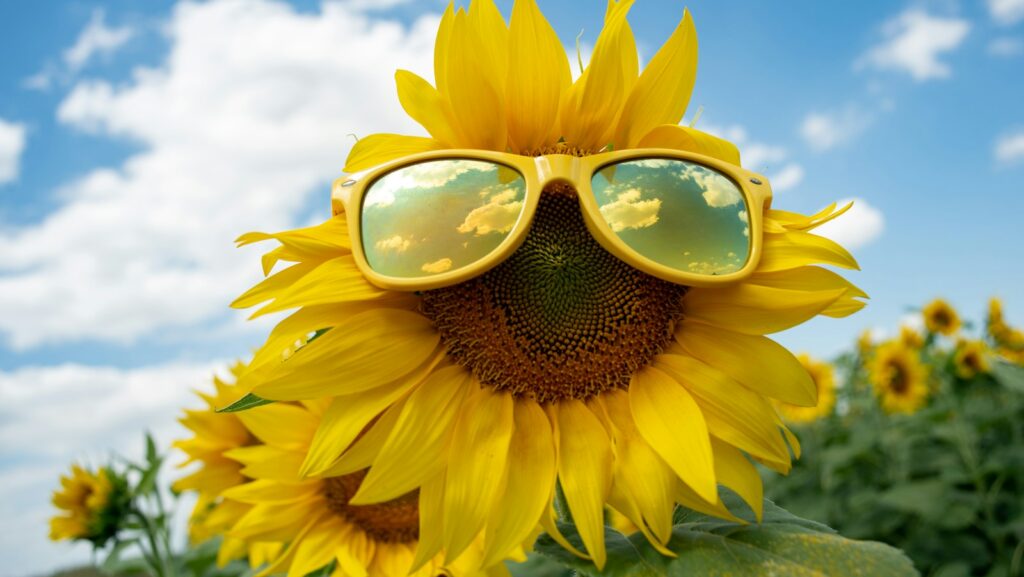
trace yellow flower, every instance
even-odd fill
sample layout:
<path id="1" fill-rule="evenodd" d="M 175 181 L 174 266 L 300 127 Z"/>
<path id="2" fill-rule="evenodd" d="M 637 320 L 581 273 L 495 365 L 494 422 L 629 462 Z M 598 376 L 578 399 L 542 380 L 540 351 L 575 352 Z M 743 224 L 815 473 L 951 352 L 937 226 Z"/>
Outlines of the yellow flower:
<path id="1" fill-rule="evenodd" d="M 844 212 L 833 204 L 813 216 L 767 209 L 759 270 L 740 283 L 714 288 L 681 287 L 646 275 L 605 252 L 586 230 L 575 198 L 546 194 L 525 243 L 506 262 L 469 282 L 414 294 L 382 290 L 365 281 L 354 263 L 344 214 L 317 226 L 278 234 L 253 233 L 239 238 L 241 245 L 272 238 L 281 244 L 263 258 L 265 273 L 281 261 L 292 263 L 238 298 L 235 307 L 263 306 L 255 315 L 299 308 L 273 330 L 244 379 L 257 396 L 280 401 L 334 396 L 300 470 L 303 475 L 324 474 L 357 450 L 360 433 L 369 471 L 350 503 L 365 505 L 396 499 L 421 486 L 421 523 L 440 530 L 419 545 L 421 560 L 445 552 L 451 560 L 466 550 L 483 527 L 495 527 L 483 554 L 485 565 L 500 559 L 527 539 L 538 522 L 567 547 L 554 525 L 552 502 L 556 481 L 560 482 L 587 552 L 599 568 L 605 563 L 603 514 L 606 503 L 628 517 L 662 551 L 670 536 L 674 504 L 733 519 L 717 492 L 719 483 L 739 493 L 760 515 L 763 486 L 750 459 L 785 473 L 799 444 L 775 413 L 770 398 L 805 406 L 817 405 L 817 387 L 795 356 L 766 336 L 820 315 L 844 318 L 863 307 L 864 292 L 819 264 L 857 269 L 854 258 L 839 245 L 810 231 Z M 733 144 L 678 124 L 690 96 L 696 64 L 696 37 L 689 13 L 641 73 L 626 13 L 632 1 L 611 2 L 589 66 L 573 84 L 562 44 L 531 0 L 516 1 L 509 27 L 489 0 L 473 2 L 467 12 L 448 9 L 441 22 L 435 53 L 435 86 L 408 72 L 397 73 L 400 102 L 432 136 L 371 135 L 358 140 L 345 169 L 360 170 L 413 152 L 454 147 L 487 149 L 529 154 L 556 152 L 587 154 L 606 148 L 665 147 L 698 152 L 739 164 Z M 556 271 L 544 265 L 553 242 L 573 261 Z M 326 330 L 282 363 L 283 353 L 298 339 Z"/>
<path id="2" fill-rule="evenodd" d="M 71 474 L 60 477 L 61 488 L 53 492 L 52 503 L 60 512 L 50 520 L 50 539 L 54 541 L 65 540 L 88 540 L 99 546 L 115 535 L 126 511 L 125 486 L 108 468 L 99 467 L 94 473 L 76 464 L 71 467 Z"/>
<path id="3" fill-rule="evenodd" d="M 1012 327 L 1007 324 L 1003 317 L 1001 300 L 993 297 L 989 303 L 989 309 L 987 321 L 987 329 L 989 335 L 995 343 L 996 352 L 1001 356 L 1010 361 L 1019 364 L 1024 364 L 1024 331 Z"/>
<path id="4" fill-rule="evenodd" d="M 900 340 L 888 342 L 877 349 L 870 368 L 870 379 L 885 411 L 891 412 L 913 413 L 925 403 L 929 394 L 927 367 L 920 360 L 918 351 L 909 348 Z"/>
<path id="5" fill-rule="evenodd" d="M 300 469 L 325 411 L 333 405 L 328 401 L 308 401 L 301 404 L 275 404 L 240 413 L 239 417 L 260 441 L 256 444 L 231 450 L 226 454 L 241 464 L 243 472 L 251 481 L 228 489 L 223 493 L 226 499 L 246 504 L 251 508 L 232 524 L 228 532 L 230 537 L 244 541 L 279 541 L 289 544 L 261 574 L 280 573 L 300 577 L 335 561 L 341 575 L 434 577 L 444 571 L 456 577 L 507 574 L 502 564 L 486 571 L 480 569 L 482 532 L 474 537 L 474 543 L 457 559 L 445 566 L 443 555 L 414 559 L 419 538 L 430 541 L 440 540 L 441 526 L 428 526 L 421 531 L 418 497 L 435 489 L 436 483 L 428 482 L 422 489 L 410 491 L 394 499 L 372 505 L 355 505 L 351 501 L 363 482 L 370 455 L 367 450 L 386 427 L 374 426 L 367 431 L 340 462 L 319 477 L 302 477 Z M 391 410 L 380 418 L 380 424 L 393 423 L 399 414 Z M 439 473 L 439 464 L 435 464 L 432 471 Z M 414 471 L 396 473 L 409 476 Z"/>
<path id="6" fill-rule="evenodd" d="M 900 326 L 900 332 L 899 339 L 906 347 L 914 349 L 919 349 L 923 347 L 924 343 L 924 337 L 915 329 L 906 325 Z"/>
<path id="7" fill-rule="evenodd" d="M 214 376 L 214 394 L 197 393 L 206 404 L 205 408 L 198 410 L 186 410 L 179 422 L 194 434 L 191 438 L 174 441 L 173 446 L 184 452 L 188 458 L 180 467 L 198 463 L 199 467 L 192 473 L 175 481 L 171 487 L 177 492 L 196 491 L 198 498 L 191 515 L 189 528 L 190 540 L 194 543 L 205 541 L 215 535 L 221 535 L 251 508 L 248 504 L 222 499 L 222 492 L 250 480 L 242 474 L 239 462 L 224 456 L 228 451 L 251 444 L 255 440 L 235 413 L 217 413 L 216 410 L 227 406 L 241 395 L 239 387 Z M 248 554 L 251 566 L 256 567 L 272 559 L 282 547 L 279 543 L 257 543 L 247 544 L 241 540 L 226 538 L 219 551 L 218 566 L 224 566 L 228 561 Z M 239 363 L 232 367 L 232 376 L 236 377 L 245 369 L 243 364 Z"/>
<path id="8" fill-rule="evenodd" d="M 958 343 L 954 356 L 954 362 L 958 376 L 964 379 L 970 379 L 979 374 L 987 374 L 990 369 L 988 348 L 983 341 L 977 340 L 963 340 Z"/>
<path id="9" fill-rule="evenodd" d="M 779 402 L 775 403 L 781 413 L 784 420 L 791 423 L 809 423 L 830 414 L 835 406 L 836 396 L 834 370 L 831 364 L 816 360 L 805 353 L 797 357 L 800 362 L 809 373 L 817 389 L 817 404 L 810 407 L 800 406 Z"/>
<path id="10" fill-rule="evenodd" d="M 857 341 L 857 349 L 859 354 L 862 359 L 866 358 L 875 347 L 871 329 L 865 329 L 860 334 Z"/>
<path id="11" fill-rule="evenodd" d="M 926 328 L 930 332 L 949 336 L 954 334 L 959 330 L 961 323 L 959 316 L 955 310 L 945 301 L 941 299 L 936 299 L 923 308 L 922 312 Z"/>

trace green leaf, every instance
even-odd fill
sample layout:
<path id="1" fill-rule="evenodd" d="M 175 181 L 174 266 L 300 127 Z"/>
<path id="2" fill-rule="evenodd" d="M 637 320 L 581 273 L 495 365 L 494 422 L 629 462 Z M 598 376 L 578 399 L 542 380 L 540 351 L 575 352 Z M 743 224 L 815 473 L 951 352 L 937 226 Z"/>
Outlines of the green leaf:
<path id="1" fill-rule="evenodd" d="M 764 521 L 760 524 L 743 525 L 716 519 L 685 510 L 677 519 L 668 546 L 678 557 L 672 558 L 661 555 L 638 533 L 628 537 L 606 527 L 607 563 L 601 572 L 589 561 L 578 558 L 560 547 L 548 535 L 542 535 L 535 544 L 536 551 L 588 576 L 619 577 L 675 577 L 744 575 L 754 577 L 784 575 L 795 577 L 819 577 L 823 575 L 861 575 L 877 577 L 897 577 L 918 575 L 909 559 L 900 551 L 882 543 L 845 539 L 822 524 L 798 518 L 766 500 Z M 560 530 L 575 546 L 583 546 L 574 525 L 559 523 Z M 723 497 L 733 510 L 739 510 L 737 496 L 723 492 Z"/>
<path id="2" fill-rule="evenodd" d="M 991 367 L 991 374 L 999 383 L 1008 389 L 1015 391 L 1024 393 L 1024 367 L 1000 360 L 996 360 Z"/>
<path id="3" fill-rule="evenodd" d="M 146 459 L 148 463 L 152 464 L 158 461 L 159 457 L 154 439 L 148 431 L 145 435 L 146 443 Z"/>
<path id="4" fill-rule="evenodd" d="M 244 411 L 253 408 L 273 403 L 275 401 L 262 398 L 250 393 L 226 407 L 217 409 L 216 413 L 227 413 Z"/>

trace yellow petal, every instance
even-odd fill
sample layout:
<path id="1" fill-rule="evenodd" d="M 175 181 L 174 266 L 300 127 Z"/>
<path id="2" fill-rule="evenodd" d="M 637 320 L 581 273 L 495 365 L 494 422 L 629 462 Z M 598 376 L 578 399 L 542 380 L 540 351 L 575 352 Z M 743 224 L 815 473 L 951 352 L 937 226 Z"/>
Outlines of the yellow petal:
<path id="1" fill-rule="evenodd" d="M 267 444 L 286 449 L 298 451 L 304 451 L 308 446 L 318 425 L 307 411 L 297 406 L 284 404 L 271 404 L 236 413 L 238 417 L 252 434 Z"/>
<path id="2" fill-rule="evenodd" d="M 541 408 L 530 399 L 515 402 L 514 409 L 514 428 L 509 449 L 503 498 L 495 503 L 488 525 L 486 539 L 487 548 L 483 555 L 483 566 L 490 566 L 504 558 L 508 550 L 525 541 L 550 505 L 556 476 L 556 463 L 551 424 Z"/>
<path id="3" fill-rule="evenodd" d="M 390 407 L 329 467 L 322 472 L 322 476 L 337 476 L 350 474 L 367 468 L 373 463 L 397 422 L 406 399 L 400 399 Z"/>
<path id="4" fill-rule="evenodd" d="M 610 441 L 604 427 L 596 416 L 579 400 L 567 400 L 559 403 L 552 411 L 558 413 L 552 417 L 557 420 L 558 458 L 558 475 L 570 510 L 586 549 L 597 568 L 602 569 L 606 561 L 604 533 L 603 507 L 610 489 L 612 469 L 612 457 Z"/>
<path id="5" fill-rule="evenodd" d="M 382 133 L 368 135 L 359 139 L 349 153 L 344 170 L 349 173 L 358 172 L 384 163 L 390 160 L 423 152 L 445 148 L 441 143 L 431 138 Z"/>
<path id="6" fill-rule="evenodd" d="M 792 404 L 803 406 L 814 406 L 817 402 L 817 389 L 808 372 L 795 356 L 785 348 L 766 337 L 743 334 L 699 323 L 683 322 L 678 325 L 675 336 L 676 340 L 686 352 L 723 372 L 753 391 Z"/>
<path id="7" fill-rule="evenodd" d="M 641 137 L 637 146 L 641 148 L 667 148 L 692 152 L 718 159 L 735 165 L 740 166 L 740 155 L 736 146 L 725 140 L 693 128 L 682 126 L 665 124 L 657 127 Z"/>
<path id="8" fill-rule="evenodd" d="M 447 97 L 460 128 L 461 147 L 503 151 L 506 149 L 507 125 L 498 119 L 505 119 L 504 102 L 504 87 L 507 56 L 507 29 L 492 2 L 473 0 L 469 14 L 460 9 L 455 14 L 450 33 L 446 58 L 447 91 L 441 93 Z"/>
<path id="9" fill-rule="evenodd" d="M 445 517 L 443 533 L 446 560 L 451 561 L 459 557 L 482 529 L 498 493 L 508 460 L 509 444 L 513 427 L 513 401 L 511 395 L 479 387 L 465 402 L 456 423 L 449 453 L 449 462 L 446 478 L 444 513 Z"/>
<path id="10" fill-rule="evenodd" d="M 782 224 L 784 228 L 795 230 L 810 230 L 828 222 L 848 211 L 854 205 L 852 200 L 842 207 L 836 210 L 837 203 L 832 203 L 817 213 L 809 216 L 791 212 L 779 210 L 769 210 L 766 215 L 766 219 Z"/>
<path id="11" fill-rule="evenodd" d="M 760 522 L 763 514 L 763 487 L 761 478 L 755 467 L 741 452 L 731 445 L 716 439 L 712 439 L 712 446 L 715 458 L 715 470 L 718 482 L 736 492 L 752 509 L 758 522 Z"/>
<path id="12" fill-rule="evenodd" d="M 406 494 L 437 473 L 444 465 L 444 452 L 465 393 L 471 385 L 471 377 L 463 367 L 453 366 L 440 369 L 427 378 L 410 396 L 404 406 L 396 424 L 355 496 L 350 501 L 354 504 L 367 504 L 387 501 Z"/>
<path id="13" fill-rule="evenodd" d="M 448 101 L 442 97 L 440 93 L 424 79 L 413 73 L 405 70 L 397 70 L 395 76 L 398 95 L 400 103 L 407 114 L 425 128 L 436 141 L 446 148 L 455 148 L 459 140 L 453 127 L 454 123 Z"/>
<path id="14" fill-rule="evenodd" d="M 334 559 L 337 547 L 345 537 L 348 529 L 344 520 L 336 517 L 326 519 L 313 527 L 302 539 L 295 552 L 295 556 L 288 570 L 287 577 L 303 577 L 322 567 Z"/>
<path id="15" fill-rule="evenodd" d="M 722 288 L 690 288 L 683 300 L 687 317 L 733 331 L 756 335 L 775 333 L 803 323 L 821 313 L 845 294 L 846 289 L 809 292 L 773 288 L 744 283 Z"/>
<path id="16" fill-rule="evenodd" d="M 837 273 L 818 266 L 804 266 L 783 271 L 773 272 L 758 272 L 750 276 L 745 282 L 762 286 L 791 290 L 812 291 L 846 289 L 851 297 L 868 298 L 867 294 L 858 287 Z"/>
<path id="17" fill-rule="evenodd" d="M 255 445 L 231 450 L 224 453 L 226 457 L 236 460 L 244 465 L 241 471 L 245 476 L 255 479 L 267 479 L 288 482 L 299 482 L 298 470 L 303 459 L 303 453 L 265 445 Z"/>
<path id="18" fill-rule="evenodd" d="M 732 521 L 738 523 L 745 524 L 745 521 L 731 513 L 719 496 L 715 501 L 710 503 L 704 500 L 685 484 L 681 483 L 677 483 L 675 497 L 677 502 L 684 506 L 704 514 Z"/>
<path id="19" fill-rule="evenodd" d="M 829 239 L 806 232 L 798 231 L 790 231 L 782 234 L 765 234 L 763 252 L 757 268 L 757 272 L 771 272 L 790 269 L 815 264 L 828 264 L 843 268 L 859 270 L 859 266 L 853 256 L 841 246 Z"/>
<path id="20" fill-rule="evenodd" d="M 445 475 L 442 473 L 431 478 L 424 482 L 420 489 L 419 498 L 419 539 L 417 544 L 414 558 L 410 568 L 410 572 L 418 570 L 437 555 L 441 551 L 444 522 L 443 506 L 445 482 Z"/>
<path id="21" fill-rule="evenodd" d="M 629 50 L 628 41 L 632 36 L 628 29 L 626 17 L 633 0 L 624 0 L 611 7 L 593 51 L 590 62 L 582 74 L 565 95 L 560 110 L 561 133 L 569 146 L 588 151 L 598 151 L 610 143 L 605 138 L 613 129 L 624 99 L 626 82 L 632 83 L 633 79 L 627 80 L 624 68 L 624 54 Z"/>
<path id="22" fill-rule="evenodd" d="M 438 351 L 417 369 L 404 376 L 392 384 L 349 395 L 335 397 L 323 417 L 308 448 L 308 453 L 301 471 L 302 476 L 319 474 L 330 466 L 352 443 L 368 424 L 413 387 L 422 382 L 434 369 L 443 356 L 443 352 Z"/>
<path id="23" fill-rule="evenodd" d="M 263 263 L 264 275 L 268 274 L 278 259 L 295 262 L 321 261 L 350 253 L 351 249 L 346 218 L 342 215 L 327 220 L 319 225 L 272 234 L 259 232 L 252 232 L 241 235 L 235 241 L 239 247 L 262 241 L 274 239 L 282 245 L 270 253 L 273 257 L 264 256 Z"/>
<path id="24" fill-rule="evenodd" d="M 392 309 L 375 309 L 353 316 L 343 326 L 334 328 L 311 341 L 284 362 L 270 368 L 265 381 L 253 387 L 253 393 L 263 398 L 277 400 L 298 400 L 356 393 L 396 381 L 422 365 L 434 352 L 440 340 L 430 321 L 420 314 Z"/>
<path id="25" fill-rule="evenodd" d="M 513 6 L 509 31 L 509 60 L 506 90 L 508 136 L 512 151 L 522 154 L 529 154 L 555 144 L 559 135 L 551 129 L 556 126 L 561 96 L 571 83 L 571 76 L 565 50 L 556 34 L 539 10 L 533 0 L 517 0 Z"/>
<path id="26" fill-rule="evenodd" d="M 629 402 L 633 419 L 640 434 L 676 474 L 685 483 L 704 499 L 713 502 L 717 497 L 717 491 L 712 454 L 708 429 L 700 407 L 688 391 L 660 370 L 649 367 L 634 374 L 629 386 Z"/>
<path id="27" fill-rule="evenodd" d="M 789 452 L 775 424 L 776 417 L 771 405 L 762 397 L 748 390 L 721 372 L 695 359 L 678 354 L 662 354 L 655 359 L 655 366 L 668 374 L 690 391 L 697 400 L 713 434 L 717 437 L 753 455 L 785 467 L 789 466 Z"/>
<path id="28" fill-rule="evenodd" d="M 619 119 L 615 140 L 615 149 L 635 148 L 643 136 L 661 124 L 676 125 L 682 118 L 688 104 L 695 80 L 697 67 L 697 36 L 689 10 L 684 10 L 683 18 L 669 39 L 658 51 L 644 69 L 626 101 Z"/>
<path id="29" fill-rule="evenodd" d="M 317 265 L 299 278 L 295 278 L 286 286 L 278 290 L 272 303 L 266 305 L 254 313 L 251 319 L 270 313 L 297 307 L 373 300 L 385 296 L 387 292 L 370 284 L 359 271 L 351 255 L 345 255 Z M 298 267 L 306 267 L 305 262 L 267 279 L 264 283 Z"/>
<path id="30" fill-rule="evenodd" d="M 308 526 L 313 518 L 319 514 L 313 507 L 305 506 L 297 506 L 293 503 L 277 504 L 266 503 L 254 506 L 231 528 L 228 534 L 233 537 L 256 541 L 275 541 L 286 542 L 295 538 L 303 528 Z"/>
<path id="31" fill-rule="evenodd" d="M 635 424 L 629 404 L 629 395 L 624 391 L 613 391 L 602 396 L 603 402 L 613 426 L 615 445 L 615 484 L 620 485 L 641 517 L 638 526 L 647 525 L 660 544 L 667 543 L 671 535 L 674 489 L 676 481 L 674 474 L 642 437 Z"/>
<path id="32" fill-rule="evenodd" d="M 265 279 L 245 292 L 229 305 L 238 309 L 248 308 L 275 298 L 290 287 L 296 282 L 315 269 L 318 263 L 298 263 L 280 271 Z"/>
<path id="33" fill-rule="evenodd" d="M 251 504 L 272 503 L 290 503 L 315 497 L 320 489 L 320 482 L 309 482 L 289 483 L 260 479 L 227 489 L 221 494 L 224 498 Z"/>

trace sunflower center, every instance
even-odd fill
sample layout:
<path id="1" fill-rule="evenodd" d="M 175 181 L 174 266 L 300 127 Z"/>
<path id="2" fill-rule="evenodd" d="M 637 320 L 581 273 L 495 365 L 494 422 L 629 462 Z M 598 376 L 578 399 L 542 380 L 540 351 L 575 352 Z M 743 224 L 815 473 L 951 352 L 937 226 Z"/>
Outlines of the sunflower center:
<path id="1" fill-rule="evenodd" d="M 422 312 L 436 324 L 451 360 L 468 368 L 485 385 L 544 403 L 571 398 L 586 399 L 612 388 L 627 388 L 631 374 L 649 363 L 669 343 L 675 322 L 682 316 L 681 299 L 687 288 L 642 273 L 605 251 L 592 237 L 584 224 L 574 189 L 565 185 L 554 185 L 544 190 L 526 241 L 511 257 L 485 274 L 455 286 L 422 293 Z"/>
<path id="2" fill-rule="evenodd" d="M 325 479 L 323 493 L 330 510 L 357 526 L 377 541 L 391 543 L 409 543 L 417 540 L 419 527 L 418 500 L 418 490 L 384 503 L 369 505 L 351 505 L 349 502 L 358 489 L 366 474 L 366 469 L 347 475 Z"/>
<path id="3" fill-rule="evenodd" d="M 893 392 L 897 394 L 902 394 L 908 391 L 909 386 L 909 382 L 907 373 L 903 366 L 899 364 L 893 364 L 890 368 L 891 372 L 890 383 L 890 387 Z"/>

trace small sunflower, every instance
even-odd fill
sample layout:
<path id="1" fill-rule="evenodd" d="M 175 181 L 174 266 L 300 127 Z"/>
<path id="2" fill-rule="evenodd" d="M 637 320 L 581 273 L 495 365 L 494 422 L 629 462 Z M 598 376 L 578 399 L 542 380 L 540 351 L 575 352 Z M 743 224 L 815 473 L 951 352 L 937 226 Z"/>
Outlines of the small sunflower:
<path id="1" fill-rule="evenodd" d="M 339 575 L 434 577 L 443 572 L 454 577 L 507 575 L 501 564 L 486 571 L 480 569 L 482 535 L 475 536 L 473 546 L 446 566 L 442 555 L 416 559 L 417 545 L 422 541 L 437 541 L 441 537 L 436 526 L 421 532 L 420 495 L 436 489 L 436 483 L 428 482 L 421 490 L 415 489 L 395 499 L 369 505 L 355 505 L 351 501 L 363 482 L 372 453 L 367 450 L 398 421 L 406 417 L 400 410 L 387 411 L 374 425 L 367 428 L 344 458 L 321 477 L 301 477 L 300 469 L 325 411 L 332 405 L 329 401 L 308 401 L 301 404 L 273 404 L 239 414 L 246 427 L 260 440 L 257 444 L 228 451 L 227 456 L 238 462 L 249 481 L 225 490 L 223 495 L 228 500 L 246 504 L 250 508 L 228 529 L 228 535 L 243 542 L 268 541 L 287 543 L 287 547 L 259 574 L 284 573 L 291 577 L 300 577 L 336 561 Z M 421 413 L 415 418 L 430 419 L 434 415 Z"/>
<path id="2" fill-rule="evenodd" d="M 223 535 L 227 529 L 250 509 L 250 505 L 222 498 L 223 491 L 250 481 L 242 472 L 240 463 L 225 456 L 228 451 L 252 444 L 255 440 L 235 413 L 217 413 L 216 409 L 223 407 L 240 396 L 236 384 L 214 377 L 214 391 L 212 395 L 197 391 L 198 396 L 206 403 L 206 408 L 198 410 L 186 410 L 179 422 L 194 434 L 191 438 L 176 441 L 172 444 L 189 457 L 179 467 L 199 463 L 199 468 L 192 473 L 175 481 L 172 486 L 175 492 L 196 491 L 198 498 L 191 515 L 189 529 L 190 540 L 194 543 L 205 541 L 215 535 Z M 218 554 L 217 564 L 222 567 L 230 560 L 247 555 L 252 566 L 257 567 L 274 558 L 282 546 L 278 543 L 248 543 L 228 537 L 224 540 Z M 237 377 L 246 367 L 238 362 L 231 369 L 232 376 Z"/>
<path id="3" fill-rule="evenodd" d="M 760 516 L 763 486 L 750 459 L 787 473 L 798 443 L 776 414 L 770 399 L 809 407 L 817 404 L 817 387 L 797 358 L 766 336 L 822 315 L 844 318 L 863 307 L 864 292 L 820 264 L 856 269 L 856 260 L 839 245 L 810 231 L 844 212 L 833 204 L 812 216 L 766 209 L 762 257 L 755 273 L 743 281 L 716 288 L 686 287 L 657 279 L 627 265 L 602 249 L 587 231 L 571 186 L 544 191 L 526 241 L 508 260 L 468 282 L 413 294 L 383 290 L 369 283 L 355 267 L 344 214 L 313 227 L 276 234 L 252 233 L 239 238 L 241 244 L 273 239 L 281 244 L 263 258 L 265 274 L 281 262 L 292 263 L 238 298 L 235 307 L 263 306 L 254 315 L 299 308 L 273 330 L 242 381 L 260 398 L 291 401 L 333 396 L 298 473 L 308 476 L 324 475 L 359 447 L 367 451 L 369 470 L 349 504 L 366 505 L 398 499 L 420 487 L 420 522 L 443 530 L 420 543 L 420 560 L 445 552 L 451 560 L 467 549 L 486 525 L 484 565 L 498 561 L 530 536 L 538 522 L 568 548 L 554 525 L 552 501 L 557 480 L 564 493 L 590 559 L 600 568 L 606 560 L 603 521 L 605 504 L 627 516 L 662 552 L 670 536 L 675 503 L 720 517 L 735 518 L 719 497 L 718 484 L 736 490 Z M 345 167 L 352 172 L 415 152 L 471 147 L 527 155 L 556 153 L 584 155 L 611 148 L 661 147 L 696 152 L 739 165 L 739 153 L 731 143 L 679 124 L 687 105 L 696 71 L 696 36 L 689 12 L 642 72 L 626 15 L 632 1 L 611 2 L 589 65 L 573 83 L 563 46 L 532 0 L 517 0 L 508 26 L 490 0 L 456 11 L 450 6 L 442 18 L 435 51 L 435 85 L 406 71 L 396 73 L 400 103 L 431 137 L 376 134 L 358 140 Z M 282 362 L 283 354 L 296 340 L 320 335 Z M 379 434 L 356 440 L 370 423 Z"/>
<path id="4" fill-rule="evenodd" d="M 922 313 L 926 327 L 929 332 L 950 336 L 956 333 L 959 329 L 961 325 L 961 319 L 954 308 L 949 303 L 942 299 L 935 299 L 923 308 Z"/>
<path id="5" fill-rule="evenodd" d="M 71 467 L 71 474 L 60 477 L 61 488 L 53 492 L 52 503 L 61 512 L 50 520 L 50 539 L 54 541 L 65 540 L 87 540 L 100 547 L 117 534 L 128 512 L 129 504 L 127 484 L 124 479 L 109 469 L 102 466 L 93 472 L 76 464 Z"/>
<path id="6" fill-rule="evenodd" d="M 857 340 L 857 350 L 861 359 L 866 359 L 873 350 L 875 346 L 874 339 L 871 329 L 865 329 L 860 334 Z"/>
<path id="7" fill-rule="evenodd" d="M 1018 364 L 1024 364 L 1024 332 L 1007 324 L 1004 320 L 1001 301 L 997 298 L 992 298 L 989 303 L 989 309 L 986 323 L 988 335 L 994 343 L 996 352 L 1003 357 Z"/>
<path id="8" fill-rule="evenodd" d="M 877 349 L 869 369 L 869 377 L 885 411 L 890 412 L 913 413 L 925 403 L 929 394 L 927 367 L 921 362 L 918 351 L 910 348 L 900 341 L 889 341 Z"/>
<path id="9" fill-rule="evenodd" d="M 990 351 L 984 342 L 979 340 L 961 340 L 957 345 L 953 358 L 957 375 L 963 379 L 970 379 L 980 374 L 987 374 L 990 369 L 990 363 L 989 359 Z"/>
<path id="10" fill-rule="evenodd" d="M 800 406 L 777 402 L 776 405 L 784 420 L 790 423 L 797 424 L 813 422 L 831 413 L 835 405 L 836 397 L 834 368 L 827 362 L 816 360 L 805 353 L 797 356 L 800 362 L 809 373 L 816 387 L 818 400 L 816 405 L 811 407 Z"/>
<path id="11" fill-rule="evenodd" d="M 913 349 L 921 349 L 924 345 L 924 338 L 918 330 L 908 325 L 901 325 L 899 339 L 906 347 Z"/>

